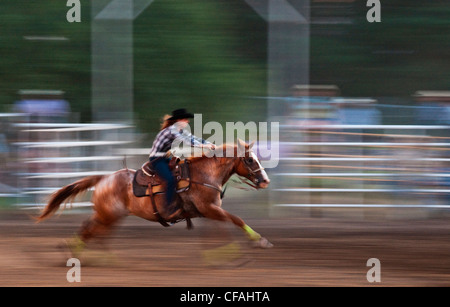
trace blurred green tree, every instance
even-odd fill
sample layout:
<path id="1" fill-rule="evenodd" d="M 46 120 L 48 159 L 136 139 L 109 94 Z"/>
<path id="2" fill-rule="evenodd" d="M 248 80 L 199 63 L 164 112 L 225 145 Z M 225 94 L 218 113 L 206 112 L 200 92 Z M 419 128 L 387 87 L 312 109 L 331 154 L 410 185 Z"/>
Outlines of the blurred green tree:
<path id="1" fill-rule="evenodd" d="M 244 120 L 264 120 L 266 111 L 265 101 L 245 98 L 251 96 L 264 96 L 266 83 L 265 60 L 265 23 L 242 1 L 172 0 L 154 2 L 134 23 L 135 79 L 135 109 L 143 111 L 134 113 L 143 126 L 147 126 L 153 130 L 157 129 L 161 117 L 173 109 L 184 107 L 195 113 L 203 113 L 204 120 L 213 120 L 221 122 Z M 248 23 L 247 16 L 260 27 L 251 32 L 245 27 Z"/>
<path id="2" fill-rule="evenodd" d="M 364 0 L 358 0 L 351 3 L 330 4 L 329 9 L 333 12 L 327 17 L 334 21 L 345 21 L 340 23 L 314 23 L 315 18 L 324 16 L 324 8 L 317 5 L 312 7 L 311 44 L 311 82 L 317 84 L 335 84 L 340 87 L 344 96 L 397 96 L 410 97 L 416 90 L 447 90 L 450 83 L 450 63 L 447 58 L 450 47 L 449 31 L 450 27 L 450 7 L 446 1 L 435 1 L 403 0 L 381 1 L 381 23 L 369 23 L 366 18 L 368 9 Z M 344 18 L 339 20 L 335 16 Z M 340 6 L 342 11 L 337 10 Z"/>
<path id="3" fill-rule="evenodd" d="M 134 105 L 135 117 L 143 132 L 156 132 L 160 116 L 178 107 L 186 107 L 192 111 L 204 113 L 204 120 L 231 121 L 265 120 L 266 105 L 264 99 L 248 99 L 253 95 L 264 96 L 266 92 L 267 24 L 242 0 L 156 0 L 134 22 Z M 381 23 L 368 23 L 366 1 L 357 0 L 352 2 L 311 2 L 310 82 L 314 84 L 337 84 L 345 96 L 397 96 L 410 97 L 415 91 L 425 89 L 447 90 L 450 83 L 448 53 L 450 41 L 448 37 L 450 8 L 445 1 L 394 0 L 381 2 Z M 0 109 L 7 112 L 11 104 L 18 99 L 17 91 L 21 89 L 49 89 L 64 90 L 73 110 L 80 113 L 80 121 L 91 121 L 91 54 L 90 1 L 81 0 L 82 23 L 69 23 L 66 19 L 67 8 L 64 1 L 50 1 L 2 0 L 0 14 Z M 47 36 L 65 38 L 58 40 L 29 40 L 29 36 Z M 332 22 L 322 22 L 330 17 Z"/>
<path id="4" fill-rule="evenodd" d="M 253 95 L 265 96 L 265 69 L 264 65 L 265 49 L 265 24 L 242 1 L 174 0 L 156 1 L 134 21 L 134 83 L 135 101 L 134 108 L 136 119 L 143 131 L 154 131 L 158 129 L 160 117 L 175 108 L 186 107 L 192 111 L 204 113 L 205 120 L 231 121 L 244 120 L 263 120 L 265 113 L 265 102 L 244 98 Z M 0 104 L 5 112 L 18 97 L 17 92 L 21 89 L 53 89 L 64 90 L 74 112 L 80 113 L 80 121 L 91 121 L 90 98 L 91 74 L 90 34 L 90 2 L 82 1 L 82 23 L 69 23 L 66 19 L 67 7 L 62 3 L 48 0 L 36 2 L 19 1 L 3 1 L 0 16 L 2 23 L 0 34 L 0 53 L 3 59 L 0 63 Z M 246 27 L 250 22 L 244 18 L 250 13 L 250 21 L 261 26 L 256 30 L 253 24 L 250 33 Z M 35 37 L 49 37 L 58 39 L 39 40 Z"/>

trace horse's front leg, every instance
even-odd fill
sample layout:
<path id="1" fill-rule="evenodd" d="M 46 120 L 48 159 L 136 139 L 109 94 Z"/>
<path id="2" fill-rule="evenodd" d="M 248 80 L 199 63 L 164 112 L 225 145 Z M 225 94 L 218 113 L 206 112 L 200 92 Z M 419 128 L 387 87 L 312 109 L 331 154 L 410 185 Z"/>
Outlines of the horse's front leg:
<path id="1" fill-rule="evenodd" d="M 206 217 L 214 220 L 225 221 L 230 221 L 244 231 L 247 236 L 252 242 L 255 247 L 269 248 L 273 246 L 268 240 L 264 238 L 258 233 L 245 223 L 241 218 L 226 211 L 217 205 L 213 204 L 202 210 L 204 212 L 200 212 Z"/>

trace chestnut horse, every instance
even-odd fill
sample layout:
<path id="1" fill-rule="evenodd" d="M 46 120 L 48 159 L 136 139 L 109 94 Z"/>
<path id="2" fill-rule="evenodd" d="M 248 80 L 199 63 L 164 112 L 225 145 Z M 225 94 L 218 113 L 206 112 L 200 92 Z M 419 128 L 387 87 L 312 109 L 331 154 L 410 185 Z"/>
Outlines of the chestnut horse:
<path id="1" fill-rule="evenodd" d="M 177 194 L 176 201 L 179 209 L 170 215 L 165 209 L 165 198 L 163 194 L 155 195 L 155 204 L 158 212 L 167 222 L 189 218 L 202 217 L 222 221 L 230 221 L 242 229 L 251 241 L 257 246 L 265 248 L 273 245 L 248 226 L 241 218 L 230 213 L 221 208 L 222 203 L 221 192 L 224 185 L 234 173 L 250 180 L 252 186 L 258 189 L 267 187 L 270 181 L 259 160 L 248 144 L 239 140 L 238 145 L 223 145 L 216 148 L 215 153 L 222 152 L 234 152 L 231 158 L 229 154 L 215 155 L 211 157 L 189 157 L 191 186 L 189 190 Z M 81 251 L 89 239 L 109 233 L 113 226 L 126 216 L 133 215 L 152 221 L 159 221 L 148 197 L 137 198 L 133 193 L 132 182 L 136 171 L 131 169 L 122 169 L 109 175 L 96 175 L 86 177 L 60 189 L 53 194 L 40 216 L 37 218 L 38 222 L 52 215 L 59 208 L 62 203 L 73 200 L 76 195 L 89 189 L 95 187 L 91 200 L 94 205 L 94 213 L 82 226 L 71 250 Z M 246 153 L 238 155 L 238 151 Z"/>

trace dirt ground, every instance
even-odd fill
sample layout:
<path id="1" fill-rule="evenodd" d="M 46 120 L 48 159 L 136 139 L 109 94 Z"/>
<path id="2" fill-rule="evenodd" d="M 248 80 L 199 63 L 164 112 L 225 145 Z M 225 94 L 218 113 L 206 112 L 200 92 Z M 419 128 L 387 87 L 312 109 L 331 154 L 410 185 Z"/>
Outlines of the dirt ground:
<path id="1" fill-rule="evenodd" d="M 450 286 L 450 225 L 447 218 L 391 220 L 381 219 L 355 220 L 343 218 L 323 218 L 304 217 L 300 218 L 246 219 L 247 223 L 273 243 L 274 247 L 266 250 L 251 248 L 242 233 L 233 227 L 198 219 L 194 220 L 195 229 L 187 231 L 184 222 L 169 228 L 134 217 L 128 217 L 111 235 L 105 244 L 93 243 L 86 253 L 81 265 L 81 283 L 69 283 L 66 278 L 69 268 L 66 263 L 70 257 L 62 243 L 76 232 L 89 213 L 71 213 L 55 216 L 39 224 L 30 219 L 27 212 L 8 212 L 0 213 L 0 286 L 139 286 L 176 287 L 183 286 L 204 287 L 267 287 L 334 286 Z M 369 283 L 365 277 L 369 269 L 366 265 L 369 258 L 379 258 L 381 266 L 381 283 Z M 233 247 L 227 250 L 222 246 L 231 242 Z M 212 259 L 214 263 L 205 261 Z"/>

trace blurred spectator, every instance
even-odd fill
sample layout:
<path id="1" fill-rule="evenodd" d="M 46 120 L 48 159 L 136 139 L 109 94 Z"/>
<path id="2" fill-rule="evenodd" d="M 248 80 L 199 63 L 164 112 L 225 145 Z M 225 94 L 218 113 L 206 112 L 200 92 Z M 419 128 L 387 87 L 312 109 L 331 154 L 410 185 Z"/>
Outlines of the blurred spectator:
<path id="1" fill-rule="evenodd" d="M 414 96 L 418 104 L 417 112 L 416 116 L 419 124 L 430 125 L 450 125 L 450 91 L 417 91 Z"/>
<path id="2" fill-rule="evenodd" d="M 340 124 L 349 125 L 381 125 L 381 114 L 379 110 L 373 105 L 377 100 L 369 99 L 351 99 L 343 98 L 341 99 L 336 99 L 335 102 L 339 105 L 338 112 L 338 116 Z"/>
<path id="3" fill-rule="evenodd" d="M 291 87 L 292 95 L 292 102 L 290 105 L 290 115 L 292 115 L 299 119 L 311 120 L 314 123 L 319 120 L 321 124 L 332 123 L 328 121 L 334 121 L 335 117 L 335 110 L 331 100 L 339 94 L 339 88 L 334 85 L 295 85 Z"/>
<path id="4" fill-rule="evenodd" d="M 50 121 L 52 122 L 67 121 L 70 111 L 70 106 L 68 102 L 63 99 L 64 91 L 36 90 L 21 90 L 19 92 L 21 99 L 14 104 L 13 111 L 19 113 L 25 113 L 29 115 L 32 122 Z"/>

